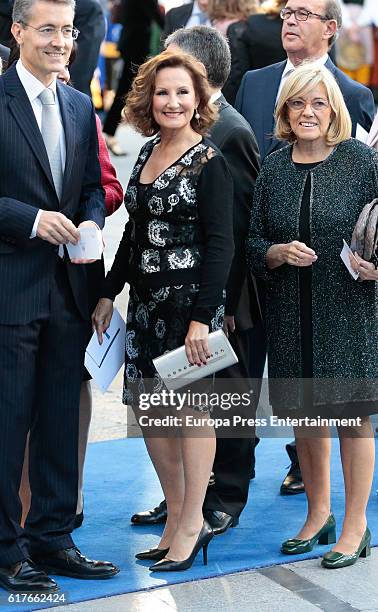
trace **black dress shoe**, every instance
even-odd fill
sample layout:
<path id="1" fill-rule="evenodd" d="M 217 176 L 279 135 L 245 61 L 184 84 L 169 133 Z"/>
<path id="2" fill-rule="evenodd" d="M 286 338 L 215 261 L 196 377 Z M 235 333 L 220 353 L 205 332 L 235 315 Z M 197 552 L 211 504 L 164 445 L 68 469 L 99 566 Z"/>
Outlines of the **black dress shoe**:
<path id="1" fill-rule="evenodd" d="M 211 527 L 213 531 L 214 535 L 219 535 L 224 533 L 231 527 L 236 527 L 239 522 L 239 517 L 234 517 L 224 512 L 211 510 L 204 510 L 204 516 L 207 521 Z"/>
<path id="2" fill-rule="evenodd" d="M 145 559 L 159 561 L 165 557 L 169 550 L 169 548 L 162 549 L 156 548 L 152 548 L 141 552 L 136 554 L 135 557 L 140 560 L 147 560 Z"/>
<path id="3" fill-rule="evenodd" d="M 149 525 L 154 524 L 165 523 L 167 519 L 167 506 L 165 498 L 158 506 L 151 510 L 144 511 L 134 514 L 131 518 L 131 522 L 135 525 Z"/>
<path id="4" fill-rule="evenodd" d="M 280 490 L 280 495 L 291 495 L 303 493 L 305 492 L 305 488 L 303 482 L 297 453 L 295 445 L 291 443 L 286 445 L 286 450 L 288 454 L 291 461 L 290 469 L 281 485 Z"/>
<path id="5" fill-rule="evenodd" d="M 36 556 L 33 559 L 36 565 L 47 573 L 72 577 L 82 579 L 107 579 L 117 574 L 120 570 L 110 562 L 91 560 L 85 558 L 75 546 L 57 551 Z"/>
<path id="6" fill-rule="evenodd" d="M 56 582 L 50 578 L 44 571 L 36 568 L 30 560 L 23 560 L 8 568 L 0 568 L 0 587 L 12 592 L 33 593 L 55 593 L 59 588 Z"/>
<path id="7" fill-rule="evenodd" d="M 180 561 L 171 560 L 167 558 L 157 562 L 149 568 L 152 572 L 169 571 L 180 571 L 188 569 L 191 567 L 201 547 L 203 551 L 203 564 L 207 565 L 208 558 L 207 551 L 208 545 L 214 534 L 209 524 L 205 519 L 203 525 L 193 549 L 191 553 L 187 559 Z"/>

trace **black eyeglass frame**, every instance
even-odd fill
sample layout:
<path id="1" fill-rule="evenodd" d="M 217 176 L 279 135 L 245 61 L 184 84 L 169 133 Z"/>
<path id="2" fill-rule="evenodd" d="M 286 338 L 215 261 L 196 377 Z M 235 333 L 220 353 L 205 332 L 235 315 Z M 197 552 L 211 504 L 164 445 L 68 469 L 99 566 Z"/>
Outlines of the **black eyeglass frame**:
<path id="1" fill-rule="evenodd" d="M 322 21 L 327 21 L 332 19 L 326 15 L 322 15 L 303 9 L 297 9 L 293 10 L 288 8 L 283 8 L 280 12 L 280 16 L 282 20 L 286 20 L 290 18 L 294 14 L 296 20 L 301 22 L 307 21 L 310 16 L 316 17 Z M 302 15 L 306 15 L 305 18 L 298 18 L 298 13 Z"/>

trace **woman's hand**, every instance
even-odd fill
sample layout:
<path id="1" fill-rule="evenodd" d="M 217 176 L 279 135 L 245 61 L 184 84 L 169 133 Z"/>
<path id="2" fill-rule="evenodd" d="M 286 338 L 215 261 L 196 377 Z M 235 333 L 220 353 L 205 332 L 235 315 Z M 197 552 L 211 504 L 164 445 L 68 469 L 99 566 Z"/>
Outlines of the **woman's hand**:
<path id="1" fill-rule="evenodd" d="M 280 244 L 274 245 L 268 249 L 266 257 L 268 268 L 273 269 L 285 263 L 298 267 L 307 267 L 312 265 L 318 258 L 314 250 L 308 247 L 304 243 L 297 241 L 293 241 L 286 244 Z"/>
<path id="2" fill-rule="evenodd" d="M 208 343 L 209 326 L 205 324 L 195 321 L 191 321 L 187 335 L 185 339 L 185 347 L 186 353 L 189 363 L 200 366 L 207 363 L 207 359 L 211 358 Z"/>
<path id="3" fill-rule="evenodd" d="M 358 263 L 351 257 L 350 258 L 351 265 L 354 271 L 359 274 L 359 279 L 363 281 L 367 280 L 378 281 L 378 269 L 376 269 L 373 263 L 366 261 L 359 256 L 357 252 L 355 252 L 354 255 Z"/>
<path id="4" fill-rule="evenodd" d="M 109 327 L 113 312 L 113 303 L 111 299 L 105 298 L 100 298 L 96 307 L 92 315 L 92 324 L 97 334 L 99 344 L 102 344 L 103 339 L 102 335 Z"/>

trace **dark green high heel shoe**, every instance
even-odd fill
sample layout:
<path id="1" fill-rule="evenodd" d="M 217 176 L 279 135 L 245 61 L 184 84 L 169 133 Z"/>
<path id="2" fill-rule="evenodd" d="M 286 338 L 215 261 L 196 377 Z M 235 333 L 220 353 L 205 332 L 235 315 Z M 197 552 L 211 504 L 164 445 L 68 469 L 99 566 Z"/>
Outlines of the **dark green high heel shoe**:
<path id="1" fill-rule="evenodd" d="M 371 533 L 368 527 L 367 527 L 359 546 L 356 552 L 348 555 L 335 551 L 328 552 L 324 555 L 321 564 L 323 568 L 332 569 L 340 568 L 355 564 L 359 557 L 366 558 L 371 554 Z"/>
<path id="2" fill-rule="evenodd" d="M 295 538 L 287 540 L 281 545 L 281 552 L 288 555 L 301 554 L 309 552 L 313 549 L 316 544 L 328 545 L 336 542 L 336 522 L 333 513 L 331 513 L 322 528 L 311 538 L 303 540 L 301 539 Z"/>

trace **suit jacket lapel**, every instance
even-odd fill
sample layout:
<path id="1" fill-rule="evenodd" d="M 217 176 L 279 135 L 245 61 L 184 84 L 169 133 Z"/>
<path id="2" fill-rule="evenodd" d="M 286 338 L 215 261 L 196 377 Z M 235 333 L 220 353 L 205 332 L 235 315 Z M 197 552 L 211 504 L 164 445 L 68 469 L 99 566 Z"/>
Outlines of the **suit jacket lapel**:
<path id="1" fill-rule="evenodd" d="M 46 149 L 32 108 L 26 93 L 20 81 L 14 65 L 3 75 L 5 91 L 12 98 L 9 102 L 9 110 L 13 115 L 28 142 L 31 149 L 38 160 L 55 193 L 55 188 Z"/>
<path id="2" fill-rule="evenodd" d="M 274 129 L 274 111 L 276 103 L 276 99 L 283 72 L 287 62 L 285 61 L 272 66 L 272 73 L 271 78 L 267 79 L 266 80 L 264 91 L 262 92 L 261 99 L 264 106 L 263 124 L 264 140 L 264 147 L 266 151 L 265 155 L 268 155 L 276 146 L 276 141 L 272 136 Z"/>
<path id="3" fill-rule="evenodd" d="M 182 21 L 179 27 L 186 27 L 186 25 L 188 21 L 191 16 L 193 8 L 193 4 L 195 4 L 192 2 L 185 6 L 186 5 L 184 5 L 182 13 Z M 184 10 L 184 6 L 185 8 L 187 10 Z"/>
<path id="4" fill-rule="evenodd" d="M 62 196 L 61 200 L 63 203 L 66 190 L 69 185 L 69 178 L 71 174 L 74 159 L 75 149 L 75 113 L 67 90 L 67 86 L 57 82 L 57 90 L 60 110 L 65 134 L 66 156 L 65 167 L 64 171 Z"/>

